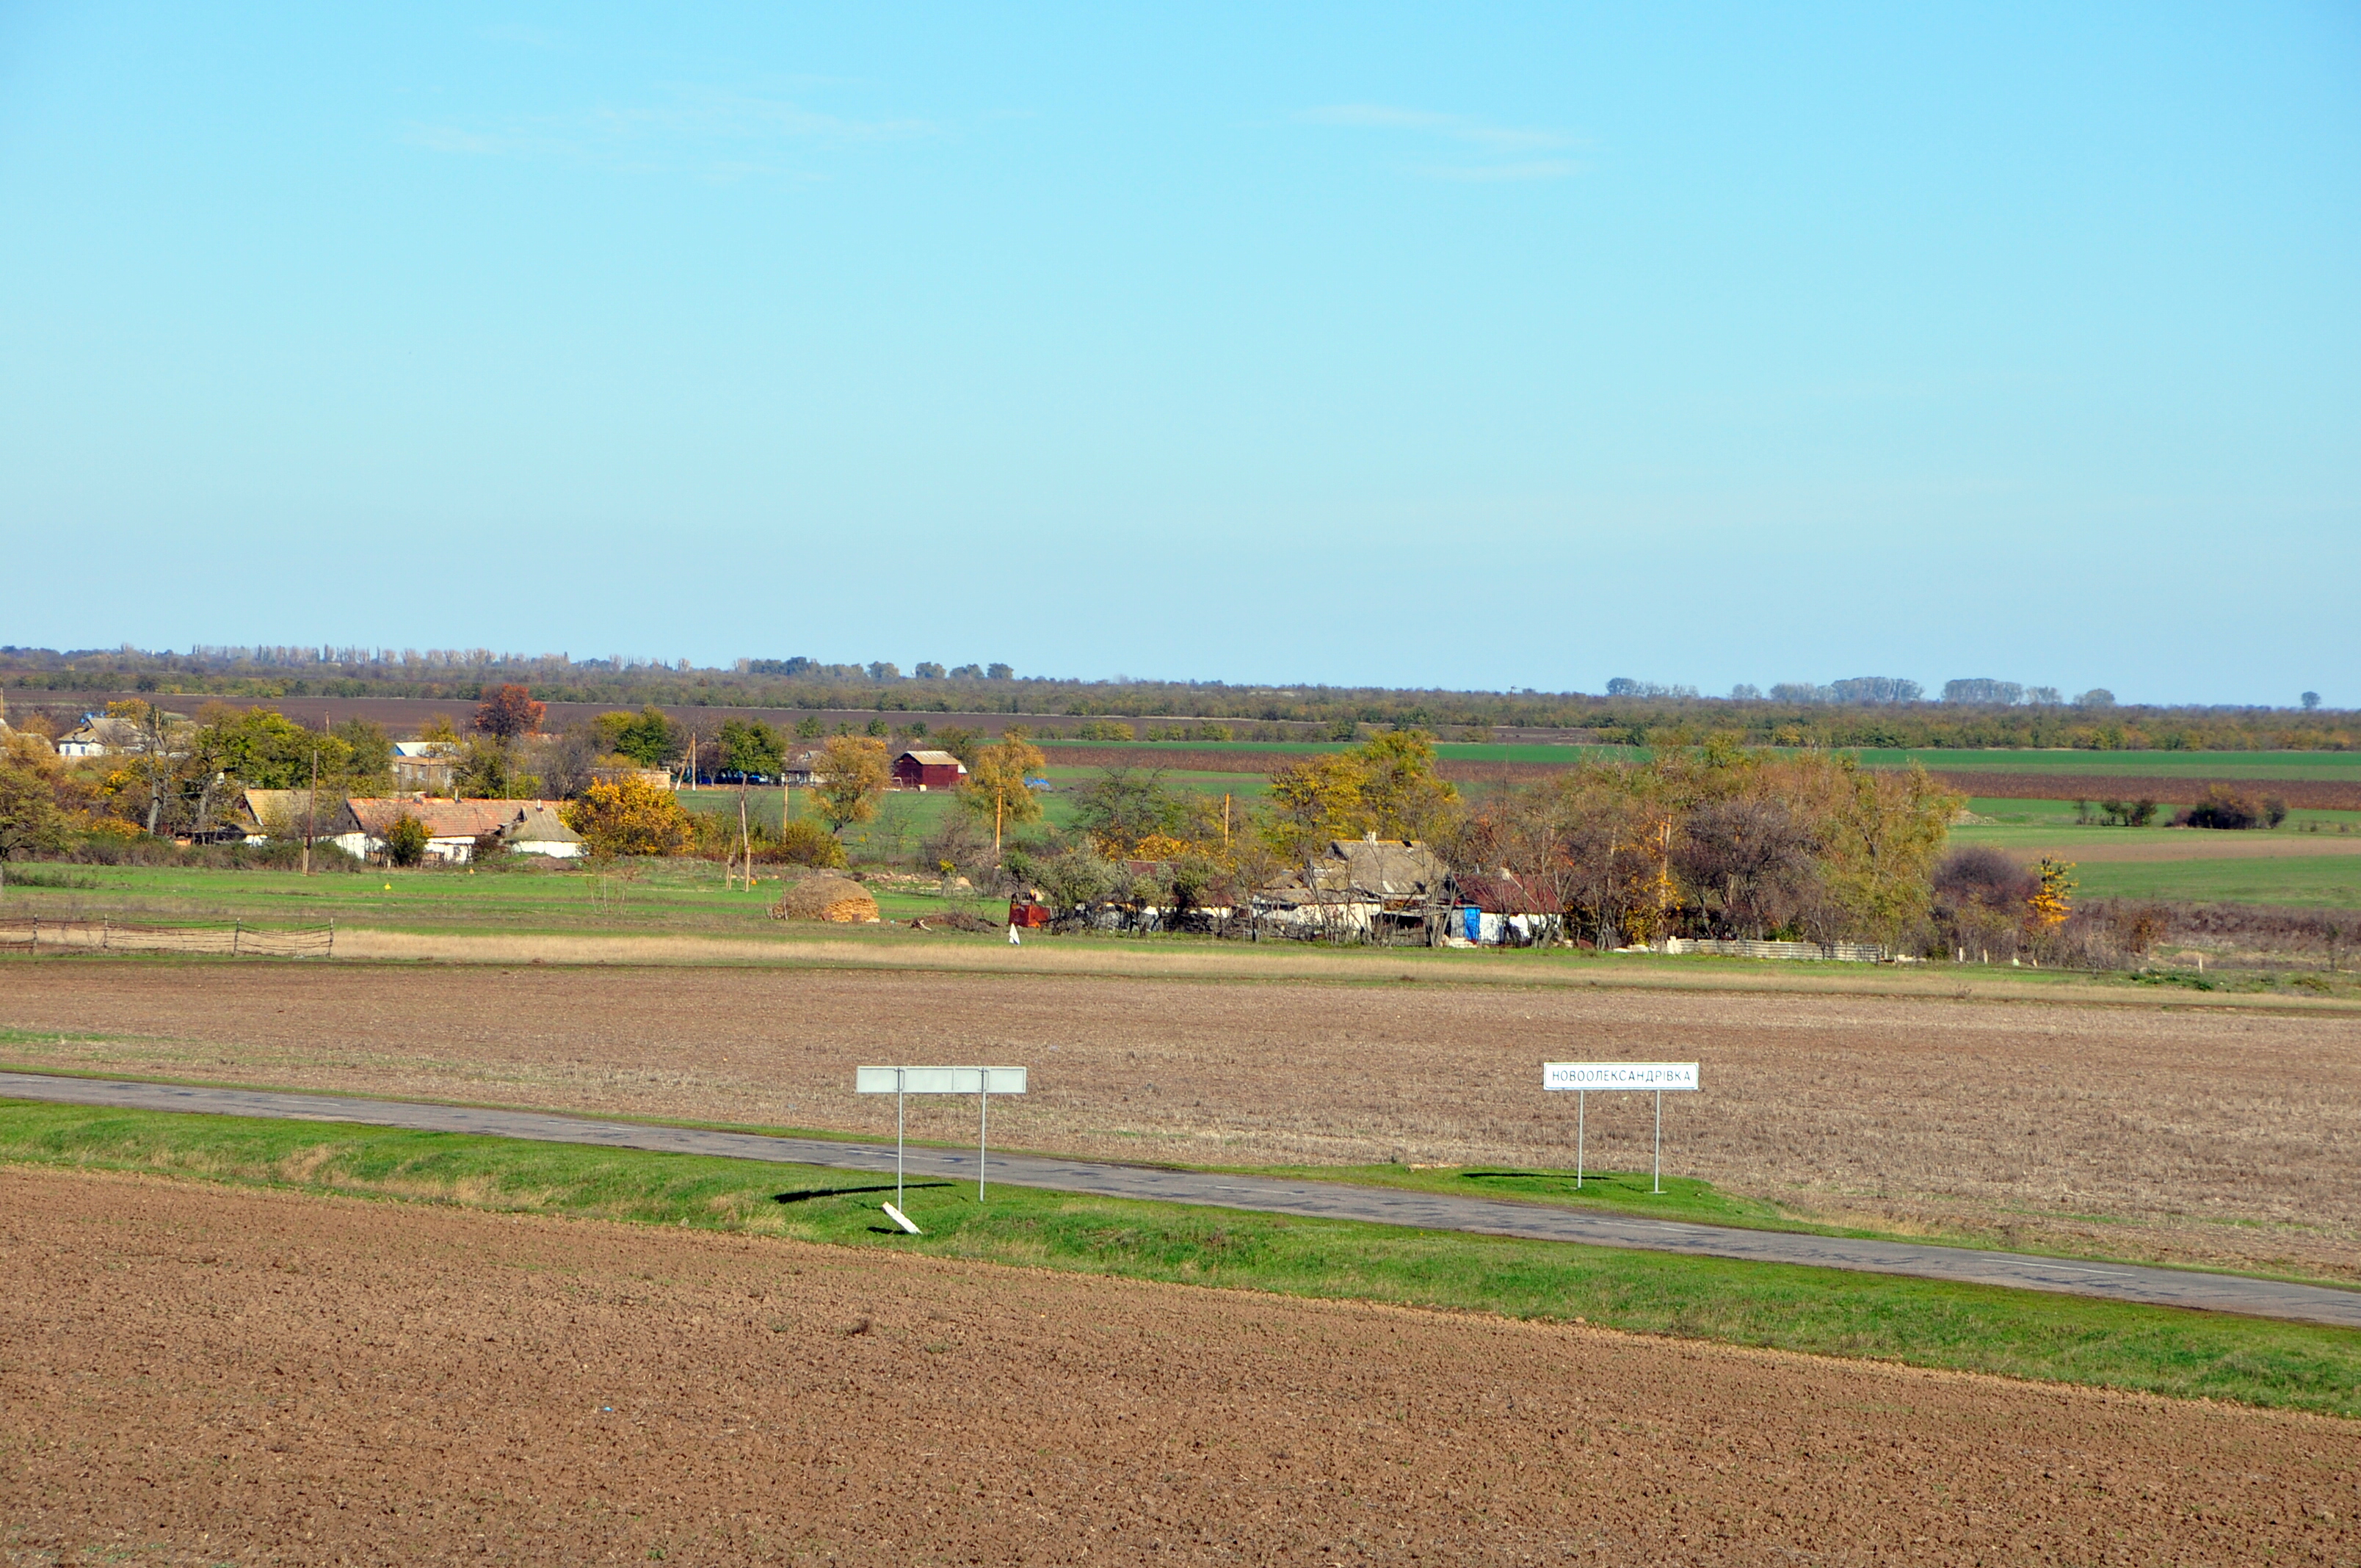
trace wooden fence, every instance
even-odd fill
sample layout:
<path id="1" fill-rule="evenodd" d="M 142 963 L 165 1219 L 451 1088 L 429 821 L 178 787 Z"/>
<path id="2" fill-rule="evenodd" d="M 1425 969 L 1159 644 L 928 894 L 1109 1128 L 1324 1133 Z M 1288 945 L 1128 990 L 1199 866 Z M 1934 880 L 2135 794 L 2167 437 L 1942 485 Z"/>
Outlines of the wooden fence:
<path id="1" fill-rule="evenodd" d="M 228 927 L 165 925 L 112 920 L 60 919 L 35 916 L 0 919 L 0 948 L 35 953 L 138 952 L 245 957 L 333 957 L 335 926 L 288 930 L 254 927 L 235 920 Z"/>
<path id="2" fill-rule="evenodd" d="M 1881 962 L 1887 956 L 1882 946 L 1856 943 L 1817 943 L 1739 939 L 1695 939 L 1674 938 L 1667 940 L 1664 949 L 1669 954 L 1697 954 L 1806 961 Z"/>

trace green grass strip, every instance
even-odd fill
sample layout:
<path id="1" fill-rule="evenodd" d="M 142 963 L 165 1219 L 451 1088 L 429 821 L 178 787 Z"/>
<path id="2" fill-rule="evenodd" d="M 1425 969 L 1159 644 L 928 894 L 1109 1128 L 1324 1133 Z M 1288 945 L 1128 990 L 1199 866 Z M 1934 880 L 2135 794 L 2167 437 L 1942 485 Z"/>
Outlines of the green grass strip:
<path id="1" fill-rule="evenodd" d="M 1689 1338 L 2361 1417 L 2361 1332 L 1904 1277 L 1419 1230 L 999 1187 L 982 1206 L 968 1185 L 914 1183 L 906 1207 L 928 1234 L 904 1238 L 883 1219 L 878 1177 L 823 1168 L 313 1123 L 0 1102 L 0 1162 L 141 1172 L 221 1183 L 775 1235 L 814 1242 L 1161 1281 L 1566 1321 Z"/>

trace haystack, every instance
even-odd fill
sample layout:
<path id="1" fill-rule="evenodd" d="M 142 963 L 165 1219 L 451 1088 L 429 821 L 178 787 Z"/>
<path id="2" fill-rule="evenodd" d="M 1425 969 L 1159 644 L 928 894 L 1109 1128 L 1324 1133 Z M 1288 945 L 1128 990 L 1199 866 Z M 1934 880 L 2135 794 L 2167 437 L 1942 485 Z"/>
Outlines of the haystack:
<path id="1" fill-rule="evenodd" d="M 787 888 L 770 911 L 773 918 L 824 921 L 833 923 L 874 923 L 881 919 L 874 897 L 861 884 L 842 877 L 823 875 L 807 878 Z"/>

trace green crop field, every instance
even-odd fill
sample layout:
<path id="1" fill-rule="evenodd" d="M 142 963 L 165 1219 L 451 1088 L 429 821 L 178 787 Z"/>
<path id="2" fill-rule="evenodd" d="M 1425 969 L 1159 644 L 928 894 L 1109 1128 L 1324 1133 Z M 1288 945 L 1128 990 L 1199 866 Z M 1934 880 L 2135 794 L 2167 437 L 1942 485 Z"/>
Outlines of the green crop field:
<path id="1" fill-rule="evenodd" d="M 686 860 L 631 863 L 622 875 L 602 875 L 579 863 L 552 862 L 472 873 L 464 867 L 324 872 L 307 877 L 290 872 L 192 867 L 12 865 L 0 901 L 0 917 L 71 920 L 102 918 L 224 926 L 234 920 L 272 927 L 310 927 L 330 922 L 390 929 L 499 929 L 544 932 L 647 927 L 713 930 L 767 923 L 767 904 L 778 895 L 775 883 L 753 893 L 725 891 L 720 865 Z"/>
<path id="2" fill-rule="evenodd" d="M 2099 820 L 2096 804 L 2061 799 L 2050 800 L 2007 797 L 1972 797 L 1967 808 L 1982 821 L 1955 827 L 1952 836 L 1963 841 L 2037 841 L 2045 835 L 2065 833 L 2109 840 L 2124 838 L 2147 841 L 2168 832 L 2177 839 L 2185 835 L 2169 828 L 2169 819 L 2176 808 L 2169 805 L 2158 807 L 2156 823 L 2143 829 L 2110 826 Z M 2290 811 L 2286 821 L 2277 829 L 2249 829 L 2208 834 L 2228 842 L 2294 837 L 2301 840 L 2347 839 L 2361 833 L 2361 812 L 2299 808 Z"/>
<path id="3" fill-rule="evenodd" d="M 827 1245 L 1301 1296 L 1354 1299 L 1598 1324 L 1648 1332 L 2361 1417 L 2361 1332 L 1930 1280 L 1071 1195 L 1002 1186 L 983 1204 L 967 1186 L 921 1181 L 908 1190 L 906 1208 L 926 1235 L 904 1237 L 881 1222 L 877 1177 L 829 1168 L 322 1124 L 0 1102 L 0 1160 L 56 1168 L 130 1170 L 208 1182 L 776 1235 Z"/>
<path id="4" fill-rule="evenodd" d="M 2141 776 L 2169 777 L 2311 780 L 2328 782 L 2361 782 L 2361 752 L 2307 751 L 2118 751 L 2067 750 L 1923 750 L 1861 749 L 1856 753 L 1865 765 L 1900 767 L 1916 762 L 1934 771 L 2026 773 L 2121 774 L 2129 787 Z"/>
<path id="5" fill-rule="evenodd" d="M 1231 752 L 1245 755 L 1305 755 L 1348 751 L 1356 742 L 1306 740 L 1273 742 L 1166 740 L 1122 742 L 1036 740 L 1054 763 L 1060 747 L 1103 749 L 1112 747 L 1138 753 L 1141 766 L 1154 766 L 1157 754 Z M 1447 741 L 1436 742 L 1436 755 L 1445 760 L 1464 762 L 1504 762 L 1567 765 L 1591 759 L 1629 759 L 1647 756 L 1645 749 L 1614 745 L 1536 743 L 1517 744 Z"/>
<path id="6" fill-rule="evenodd" d="M 2240 903 L 2339 909 L 2361 909 L 2361 855 L 2332 857 L 2082 862 L 2074 871 L 2081 896 Z"/>
<path id="7" fill-rule="evenodd" d="M 1904 767 L 1916 762 L 1934 771 L 2121 774 L 2129 782 L 2141 777 L 2244 778 L 2361 782 L 2361 751 L 2210 751 L 1850 748 L 1866 766 Z M 1571 766 L 1588 760 L 1642 760 L 1653 754 L 1650 748 L 1596 744 L 1443 742 L 1435 744 L 1439 758 L 1460 762 L 1498 762 Z M 1347 750 L 1349 742 L 1288 741 L 1275 742 L 1167 740 L 1129 742 L 1042 740 L 1043 750 L 1054 760 L 1060 747 L 1120 748 L 1151 767 L 1158 753 L 1232 752 L 1262 756 L 1307 754 Z"/>

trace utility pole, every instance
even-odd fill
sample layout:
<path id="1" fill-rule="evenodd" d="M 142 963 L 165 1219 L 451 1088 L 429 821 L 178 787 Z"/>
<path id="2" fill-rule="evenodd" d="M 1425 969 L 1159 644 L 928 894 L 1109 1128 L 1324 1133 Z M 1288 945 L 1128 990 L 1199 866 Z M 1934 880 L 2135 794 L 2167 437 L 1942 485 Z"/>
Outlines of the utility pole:
<path id="1" fill-rule="evenodd" d="M 310 875 L 312 843 L 315 834 L 318 774 L 318 751 L 315 744 L 312 753 L 311 785 L 307 806 L 305 832 L 302 861 L 302 875 Z"/>

